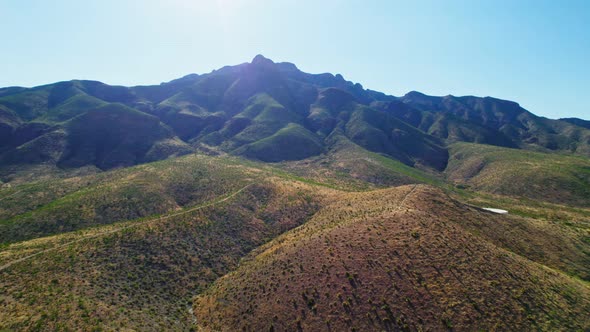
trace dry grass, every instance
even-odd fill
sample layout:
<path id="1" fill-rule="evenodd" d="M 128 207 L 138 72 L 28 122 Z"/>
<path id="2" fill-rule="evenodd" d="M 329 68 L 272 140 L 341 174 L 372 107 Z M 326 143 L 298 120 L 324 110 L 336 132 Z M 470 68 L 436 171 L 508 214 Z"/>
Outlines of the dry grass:
<path id="1" fill-rule="evenodd" d="M 194 326 L 209 330 L 406 330 L 479 329 L 578 330 L 590 327 L 584 313 L 590 310 L 588 281 L 590 274 L 590 209 L 517 197 L 454 189 L 452 200 L 441 190 L 422 185 L 383 189 L 376 188 L 407 183 L 428 183 L 450 188 L 435 176 L 370 153 L 346 143 L 331 154 L 303 161 L 269 165 L 228 157 L 189 156 L 104 173 L 26 183 L 0 189 L 0 212 L 6 227 L 29 237 L 40 235 L 30 231 L 41 225 L 42 234 L 58 234 L 0 246 L 0 330 L 187 330 Z M 87 221 L 73 225 L 76 231 L 66 232 L 51 221 L 83 219 Z M 501 216 L 481 211 L 478 206 L 505 208 L 512 214 Z M 190 312 L 194 295 L 196 317 Z"/>
<path id="2" fill-rule="evenodd" d="M 451 154 L 448 166 L 445 173 L 449 179 L 460 186 L 465 187 L 478 191 L 520 197 L 561 204 L 590 207 L 590 159 L 583 157 L 551 153 L 542 153 L 477 144 L 463 143 L 456 143 L 451 146 Z"/>
<path id="3" fill-rule="evenodd" d="M 235 331 L 239 330 L 312 331 L 445 330 L 549 330 L 584 329 L 590 327 L 587 313 L 590 308 L 590 290 L 585 283 L 501 248 L 484 236 L 478 236 L 466 229 L 466 225 L 490 222 L 503 218 L 457 203 L 439 190 L 420 185 L 413 193 L 411 185 L 393 189 L 342 195 L 340 199 L 324 207 L 308 223 L 285 234 L 259 249 L 235 271 L 220 279 L 206 292 L 196 298 L 194 308 L 199 327 L 205 330 Z M 538 232 L 537 236 L 550 236 L 554 234 Z"/>
<path id="4" fill-rule="evenodd" d="M 303 223 L 314 213 L 325 198 L 322 192 L 305 184 L 291 182 L 276 178 L 270 178 L 252 185 L 229 199 L 184 213 L 175 212 L 170 217 L 127 222 L 13 244 L 2 250 L 2 262 L 6 263 L 41 250 L 45 251 L 0 271 L 0 329 L 35 331 L 66 330 L 139 330 L 143 331 L 186 330 L 191 326 L 190 299 L 216 279 L 236 267 L 240 259 L 250 251 L 281 233 Z"/>

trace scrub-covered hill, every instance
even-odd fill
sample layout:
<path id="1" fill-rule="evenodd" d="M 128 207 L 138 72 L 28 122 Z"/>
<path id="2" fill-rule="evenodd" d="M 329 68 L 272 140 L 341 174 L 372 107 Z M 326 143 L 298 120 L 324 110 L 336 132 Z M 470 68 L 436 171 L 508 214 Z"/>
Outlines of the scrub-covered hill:
<path id="1" fill-rule="evenodd" d="M 304 225 L 281 236 L 260 248 L 235 271 L 220 279 L 208 290 L 195 299 L 194 311 L 198 327 L 208 331 L 263 330 L 286 331 L 337 331 L 350 330 L 361 331 L 432 330 L 506 330 L 584 330 L 590 326 L 587 313 L 590 308 L 590 288 L 583 282 L 527 258 L 525 253 L 511 252 L 485 238 L 491 230 L 472 231 L 466 224 L 494 223 L 506 218 L 463 205 L 449 198 L 440 190 L 426 186 L 404 186 L 396 188 L 362 193 L 352 193 L 326 206 Z M 551 237 L 551 232 L 539 232 L 536 236 Z"/>
<path id="2" fill-rule="evenodd" d="M 217 191 L 202 185 L 195 189 L 194 193 L 204 190 L 203 195 L 182 206 L 177 206 L 166 213 L 153 213 L 141 218 L 113 223 L 10 244 L 0 246 L 0 331 L 53 331 L 57 330 L 80 331 L 106 330 L 131 331 L 187 331 L 192 327 L 191 299 L 219 277 L 233 270 L 247 253 L 285 231 L 302 224 L 314 214 L 325 199 L 333 195 L 332 190 L 273 176 L 260 170 L 256 171 L 239 165 L 224 165 L 213 169 L 217 172 L 239 173 L 245 180 L 234 185 L 226 183 Z M 149 171 L 142 167 L 134 170 L 138 182 Z M 45 212 L 50 216 L 62 213 L 55 210 Z M 154 197 L 166 197 L 163 191 Z M 100 202 L 100 196 L 92 196 Z M 90 204 L 85 200 L 79 200 L 84 204 Z"/>
<path id="3" fill-rule="evenodd" d="M 590 206 L 590 159 L 583 157 L 569 156 L 561 154 L 550 154 L 477 144 L 457 143 L 450 146 L 450 158 L 445 174 L 450 181 L 460 186 L 474 190 L 552 202 L 573 205 Z"/>

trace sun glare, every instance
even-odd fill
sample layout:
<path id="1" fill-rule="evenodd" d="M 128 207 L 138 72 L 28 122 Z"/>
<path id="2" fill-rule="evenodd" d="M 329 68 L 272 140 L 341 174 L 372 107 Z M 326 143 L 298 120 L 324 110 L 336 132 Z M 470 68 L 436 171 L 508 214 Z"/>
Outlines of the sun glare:
<path id="1" fill-rule="evenodd" d="M 190 10 L 209 11 L 216 12 L 221 14 L 231 12 L 235 10 L 239 9 L 244 6 L 248 2 L 245 0 L 199 0 L 195 1 L 187 0 L 174 0 L 169 3 L 175 6 L 179 7 L 184 10 Z"/>

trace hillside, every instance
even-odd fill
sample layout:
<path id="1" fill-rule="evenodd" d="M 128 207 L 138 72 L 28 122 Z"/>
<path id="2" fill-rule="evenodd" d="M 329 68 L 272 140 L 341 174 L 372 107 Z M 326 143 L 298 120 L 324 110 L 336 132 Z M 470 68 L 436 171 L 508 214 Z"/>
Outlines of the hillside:
<path id="1" fill-rule="evenodd" d="M 489 280 L 489 284 L 473 284 L 479 293 L 468 293 L 479 308 L 508 298 L 505 288 L 496 291 L 490 278 L 495 277 L 516 295 L 526 289 L 524 302 L 546 330 L 558 322 L 572 326 L 587 326 L 577 313 L 587 307 L 586 291 L 578 278 L 590 281 L 590 249 L 588 245 L 588 210 L 562 207 L 556 220 L 557 206 L 527 204 L 526 209 L 502 196 L 494 197 L 473 193 L 459 198 L 475 204 L 504 204 L 534 217 L 496 216 L 451 200 L 442 191 L 427 186 L 378 189 L 374 188 L 409 183 L 429 183 L 446 187 L 440 179 L 393 160 L 371 153 L 341 138 L 333 143 L 336 152 L 318 160 L 284 162 L 273 166 L 232 157 L 193 155 L 90 175 L 33 182 L 2 189 L 0 201 L 4 242 L 0 248 L 1 299 L 0 328 L 15 330 L 96 329 L 109 330 L 188 330 L 195 323 L 190 311 L 191 298 L 207 290 L 206 298 L 220 286 L 208 287 L 220 277 L 220 285 L 230 280 L 234 287 L 248 287 L 247 296 L 258 277 L 248 275 L 248 280 L 233 280 L 243 272 L 280 276 L 283 269 L 267 273 L 256 257 L 272 247 L 288 256 L 292 266 L 286 272 L 321 271 L 327 268 L 337 281 L 349 283 L 318 292 L 331 294 L 330 302 L 347 301 L 356 307 L 359 294 L 378 302 L 391 297 L 379 287 L 390 285 L 376 271 L 387 265 L 392 275 L 399 266 L 403 279 L 395 282 L 410 299 L 423 294 L 418 275 L 434 299 L 438 288 L 453 294 L 448 301 L 463 297 L 453 273 L 463 280 Z M 426 312 L 440 314 L 456 327 L 469 322 L 462 313 L 421 302 L 424 310 L 417 317 L 433 325 L 448 321 L 426 321 Z M 393 316 L 387 318 L 379 311 L 379 318 L 399 324 L 411 326 L 409 309 L 388 300 Z M 299 280 L 315 285 L 324 275 L 311 274 L 308 279 L 291 279 L 267 284 L 286 285 L 300 297 Z M 558 319 L 538 312 L 538 303 L 570 313 Z M 383 259 L 371 258 L 371 266 L 355 265 L 361 253 L 377 253 L 385 251 Z M 496 257 L 503 265 L 492 265 L 481 271 L 482 256 L 470 257 L 480 250 L 487 260 Z M 483 322 L 507 319 L 509 307 Z M 441 271 L 442 279 L 430 280 L 432 264 Z M 335 314 L 329 318 L 335 328 L 346 315 Z M 215 323 L 206 316 L 197 308 L 197 321 Z M 377 278 L 370 291 L 360 287 L 370 286 L 367 270 Z M 540 291 L 555 300 L 551 303 L 541 302 Z M 326 245 L 327 238 L 334 251 L 315 247 L 319 243 Z M 358 283 L 354 294 L 346 272 Z M 360 325 L 367 314 L 354 311 Z M 512 275 L 489 271 L 505 270 L 505 264 Z M 518 315 L 513 323 L 525 324 Z M 532 280 L 542 280 L 540 285 L 528 283 Z M 297 312 L 307 308 L 298 303 Z M 444 266 L 457 266 L 447 272 Z M 577 301 L 578 309 L 569 308 Z M 399 255 L 387 256 L 396 250 Z M 452 263 L 458 256 L 460 264 Z"/>
<path id="2" fill-rule="evenodd" d="M 322 209 L 306 224 L 281 236 L 255 251 L 237 270 L 220 279 L 208 290 L 195 299 L 194 311 L 198 328 L 215 331 L 292 330 L 308 331 L 331 330 L 474 330 L 510 329 L 525 330 L 584 330 L 590 326 L 586 313 L 590 308 L 590 290 L 586 284 L 487 241 L 485 235 L 490 230 L 482 229 L 484 236 L 470 231 L 466 224 L 492 224 L 505 218 L 465 206 L 448 198 L 439 190 L 425 186 L 406 186 L 393 189 L 346 195 Z M 539 237 L 551 237 L 551 232 L 537 232 Z"/>
<path id="3" fill-rule="evenodd" d="M 189 156 L 93 175 L 34 182 L 12 187 L 2 191 L 4 199 L 0 203 L 0 243 L 13 242 L 65 232 L 73 231 L 93 226 L 140 218 L 170 212 L 224 195 L 241 187 L 253 179 L 251 171 L 230 159 L 215 159 L 207 156 L 189 155 Z"/>
<path id="4" fill-rule="evenodd" d="M 283 273 L 268 272 L 253 259 L 271 247 L 285 254 L 293 266 L 285 271 L 323 271 L 322 264 L 338 282 L 346 281 L 345 289 L 330 296 L 334 303 L 339 293 L 356 307 L 358 299 L 349 294 L 347 271 L 359 283 L 353 294 L 365 294 L 376 302 L 389 293 L 367 292 L 362 287 L 370 284 L 349 259 L 359 260 L 355 251 L 377 253 L 381 250 L 394 252 L 380 244 L 395 245 L 400 261 L 386 265 L 390 258 L 370 258 L 372 265 L 361 270 L 375 272 L 387 265 L 394 272 L 396 266 L 403 267 L 402 279 L 417 285 L 413 279 L 423 273 L 424 286 L 435 295 L 426 271 L 414 263 L 435 264 L 445 278 L 431 284 L 452 289 L 458 285 L 449 281 L 453 272 L 461 278 L 480 280 L 477 258 L 461 258 L 456 270 L 445 271 L 443 266 L 454 265 L 434 254 L 439 250 L 446 252 L 468 252 L 445 257 L 461 257 L 479 250 L 487 254 L 486 259 L 498 255 L 509 262 L 519 261 L 520 272 L 497 279 L 517 295 L 523 289 L 534 294 L 541 287 L 528 284 L 522 273 L 531 273 L 533 280 L 548 280 L 557 287 L 553 293 L 543 288 L 556 301 L 548 307 L 569 308 L 569 301 L 577 301 L 584 308 L 586 291 L 575 278 L 590 280 L 587 217 L 590 212 L 568 210 L 567 221 L 553 222 L 543 218 L 501 217 L 465 206 L 449 199 L 439 190 L 423 185 L 412 191 L 412 186 L 364 192 L 349 191 L 363 182 L 358 178 L 339 177 L 324 185 L 316 181 L 327 176 L 305 179 L 265 165 L 227 157 L 187 156 L 182 158 L 76 178 L 22 185 L 4 192 L 0 204 L 5 215 L 26 215 L 39 218 L 32 225 L 52 225 L 45 220 L 61 220 L 68 210 L 82 204 L 85 208 L 107 206 L 112 209 L 93 208 L 97 215 L 109 220 L 108 225 L 78 224 L 75 232 L 55 228 L 56 235 L 2 245 L 0 249 L 0 272 L 2 279 L 0 328 L 15 330 L 97 329 L 110 330 L 188 330 L 195 321 L 189 310 L 191 297 L 201 294 L 218 278 L 230 272 L 220 283 L 244 270 L 269 275 Z M 138 204 L 146 209 L 159 200 L 177 202 L 176 206 L 154 205 L 161 210 L 128 217 L 137 219 L 125 221 L 125 209 Z M 296 280 L 317 284 L 316 274 L 311 274 L 308 279 L 291 279 L 277 283 L 289 286 L 288 290 L 300 292 Z M 417 183 L 411 168 L 400 163 L 389 170 L 405 171 L 406 181 Z M 571 316 L 559 318 L 565 324 L 584 324 L 573 309 Z M 327 238 L 333 249 L 325 255 L 309 254 L 325 251 L 314 247 L 318 241 L 324 245 Z M 497 303 L 485 297 L 489 290 L 494 297 L 499 294 L 481 285 L 481 296 L 487 305 Z M 454 326 L 460 326 L 462 314 L 450 314 L 446 313 Z M 229 279 L 247 288 L 257 277 L 248 276 L 249 281 Z M 540 263 L 558 272 L 547 275 L 538 271 Z M 45 208 L 38 208 L 29 197 L 50 202 Z M 422 292 L 396 280 L 401 291 Z M 153 196 L 151 200 L 132 196 L 143 192 Z M 330 320 L 336 329 L 340 315 L 335 313 Z M 420 243 L 419 249 L 412 247 L 409 238 Z M 387 175 L 386 163 L 376 169 Z M 276 238 L 280 234 L 302 224 L 300 228 Z M 394 227 L 396 219 L 404 222 L 400 229 Z M 407 318 L 411 314 L 403 307 L 400 312 Z M 198 323 L 206 320 L 196 310 Z M 106 190 L 116 184 L 123 190 Z M 16 231 L 31 228 L 24 223 Z M 397 318 L 378 317 L 397 323 Z M 321 264 L 308 259 L 329 260 Z M 377 166 L 378 158 L 366 164 Z M 374 288 L 389 284 L 374 282 Z M 328 188 L 340 185 L 344 191 Z M 251 251 L 250 258 L 239 261 Z M 440 307 L 428 307 L 438 313 Z M 400 324 L 410 324 L 405 317 Z M 345 267 L 334 264 L 342 260 Z M 340 256 L 340 250 L 350 256 Z"/>
<path id="5" fill-rule="evenodd" d="M 567 122 L 573 124 L 577 126 L 587 128 L 585 129 L 590 129 L 590 121 L 577 118 L 562 118 L 561 121 Z"/>
<path id="6" fill-rule="evenodd" d="M 542 153 L 475 144 L 459 143 L 451 145 L 449 163 L 445 172 L 448 179 L 457 185 L 477 191 L 482 191 L 517 197 L 526 197 L 532 199 L 572 205 L 590 206 L 590 159 L 556 154 Z"/>
<path id="7" fill-rule="evenodd" d="M 164 178 L 168 177 L 172 180 L 187 173 L 197 174 L 203 170 L 202 166 L 212 166 L 209 174 L 197 178 L 211 181 L 213 176 L 223 176 L 230 181 L 232 174 L 243 178 L 242 182 L 235 183 L 208 181 L 209 188 L 203 183 L 187 183 L 186 192 L 181 193 L 182 185 L 170 181 L 168 185 L 175 184 L 178 196 L 187 200 L 183 207 L 144 213 L 143 217 L 95 227 L 87 227 L 71 233 L 61 229 L 61 234 L 10 244 L 3 244 L 0 249 L 0 330 L 19 331 L 82 330 L 129 330 L 154 331 L 169 330 L 186 331 L 191 327 L 192 319 L 190 312 L 191 297 L 199 293 L 218 277 L 234 269 L 241 258 L 253 249 L 285 231 L 302 224 L 319 208 L 325 198 L 333 195 L 329 189 L 273 176 L 265 171 L 217 159 L 189 158 L 184 166 L 168 168 L 163 165 L 143 166 L 125 170 L 126 178 L 140 183 L 153 174 L 154 168 L 159 168 Z M 84 196 L 103 201 L 100 195 L 81 192 L 77 201 L 90 204 Z M 103 195 L 115 200 L 121 196 L 118 192 L 102 191 Z M 56 218 L 62 214 L 62 210 L 52 209 L 44 213 Z M 165 197 L 166 192 L 162 191 L 154 198 Z M 188 194 L 197 196 L 188 201 Z M 149 201 L 138 201 L 149 206 Z M 118 218 L 112 217 L 108 221 L 113 222 Z M 216 167 L 211 161 L 219 163 Z"/>
<path id="8" fill-rule="evenodd" d="M 401 102 L 408 107 L 400 107 L 396 104 L 389 106 L 392 113 L 434 136 L 446 139 L 451 142 L 470 142 L 501 146 L 544 151 L 566 151 L 589 156 L 590 131 L 582 125 L 583 121 L 578 122 L 555 120 L 539 117 L 521 107 L 518 103 L 489 97 L 482 98 L 470 96 L 458 97 L 453 96 L 435 97 L 429 96 L 413 91 L 400 98 Z"/>
<path id="9" fill-rule="evenodd" d="M 586 120 L 571 118 L 553 120 L 539 117 L 514 102 L 488 97 L 429 96 L 414 91 L 398 98 L 364 88 L 338 74 L 307 74 L 290 63 L 276 63 L 258 54 L 251 62 L 186 76 L 160 85 L 127 87 L 75 79 L 31 88 L 0 88 L 0 331 L 291 331 L 590 330 L 590 130 Z M 482 208 L 504 209 L 508 214 L 491 213 Z"/>

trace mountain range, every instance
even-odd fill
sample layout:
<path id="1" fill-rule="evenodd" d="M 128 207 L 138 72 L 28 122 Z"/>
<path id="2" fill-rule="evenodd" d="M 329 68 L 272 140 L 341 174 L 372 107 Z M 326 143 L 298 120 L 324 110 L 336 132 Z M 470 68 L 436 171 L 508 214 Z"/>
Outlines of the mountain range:
<path id="1" fill-rule="evenodd" d="M 554 120 L 534 115 L 514 102 L 488 97 L 429 96 L 415 91 L 398 97 L 367 89 L 336 74 L 307 74 L 290 63 L 276 63 L 258 54 L 251 62 L 222 68 L 203 75 L 192 74 L 160 85 L 125 87 L 78 79 L 30 88 L 12 87 L 0 89 L 0 331 L 450 331 L 497 330 L 584 331 L 590 328 L 590 121 L 574 118 Z"/>
<path id="2" fill-rule="evenodd" d="M 455 142 L 469 142 L 529 150 L 590 156 L 590 131 L 587 121 L 579 119 L 552 120 L 536 116 L 513 102 L 487 97 L 434 97 L 415 92 L 396 97 L 365 89 L 360 85 L 345 80 L 341 75 L 304 73 L 291 63 L 276 63 L 258 54 L 250 63 L 224 67 L 204 75 L 193 74 L 160 85 L 131 87 L 113 86 L 94 81 L 72 81 L 55 83 L 28 89 L 16 87 L 0 89 L 0 165 L 4 176 L 32 165 L 42 164 L 67 169 L 89 166 L 103 170 L 134 165 L 203 150 L 214 150 L 268 162 L 303 159 L 327 153 L 338 138 L 347 139 L 366 149 L 401 161 L 407 165 L 441 171 L 445 169 L 449 159 L 448 145 Z"/>

